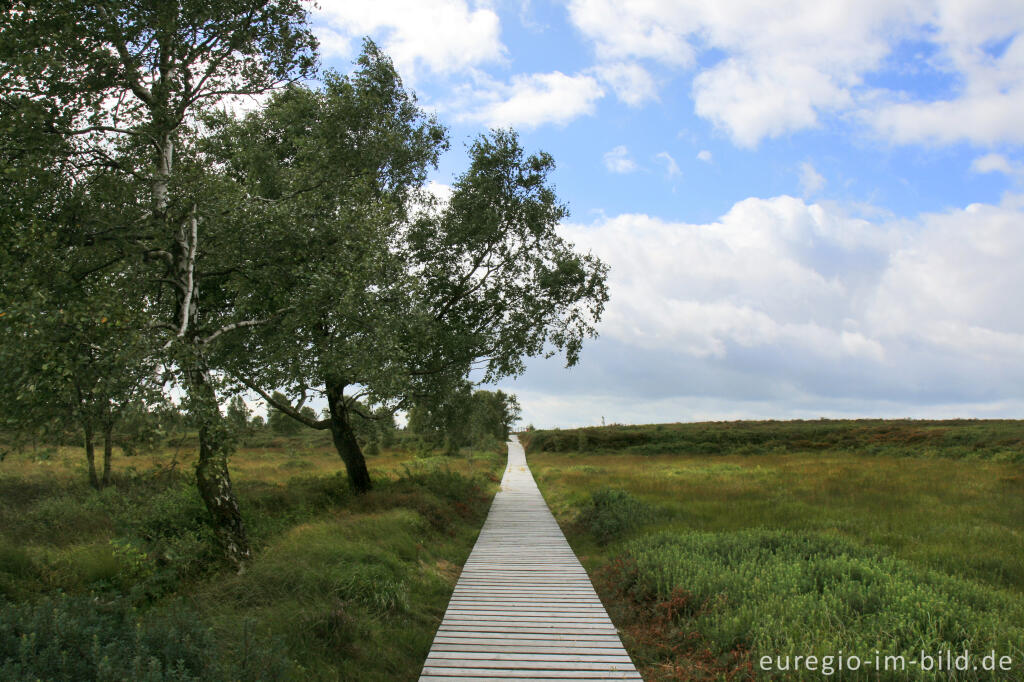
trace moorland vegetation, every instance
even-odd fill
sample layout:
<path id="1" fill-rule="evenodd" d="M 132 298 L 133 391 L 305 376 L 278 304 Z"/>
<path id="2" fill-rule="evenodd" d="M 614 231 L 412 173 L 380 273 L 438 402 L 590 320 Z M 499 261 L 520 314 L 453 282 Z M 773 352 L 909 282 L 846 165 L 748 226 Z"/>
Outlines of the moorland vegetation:
<path id="1" fill-rule="evenodd" d="M 908 667 L 881 679 L 934 679 L 908 661 L 939 652 L 973 653 L 972 666 L 991 651 L 1014 660 L 1012 671 L 962 670 L 949 679 L 1015 679 L 1024 660 L 1024 471 L 1024 423 L 1018 421 L 817 420 L 786 422 L 733 422 L 631 426 L 526 432 L 528 457 L 542 491 L 588 571 L 646 680 L 770 678 L 759 666 L 761 656 L 817 656 L 818 671 L 773 672 L 788 679 L 820 679 L 824 656 L 904 656 Z M 844 670 L 842 679 L 877 679 L 866 667 L 859 674 Z"/>

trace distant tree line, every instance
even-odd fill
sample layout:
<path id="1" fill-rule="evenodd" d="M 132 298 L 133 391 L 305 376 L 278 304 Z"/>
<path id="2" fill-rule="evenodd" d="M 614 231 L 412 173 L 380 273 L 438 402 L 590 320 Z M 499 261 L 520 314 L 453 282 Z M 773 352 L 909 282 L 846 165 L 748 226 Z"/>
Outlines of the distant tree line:
<path id="1" fill-rule="evenodd" d="M 508 401 L 502 393 L 465 398 L 470 372 L 486 383 L 523 372 L 525 357 L 560 352 L 573 365 L 607 302 L 606 265 L 561 239 L 555 228 L 567 214 L 548 179 L 555 162 L 546 153 L 526 154 L 513 130 L 493 130 L 470 143 L 468 168 L 453 182 L 451 198 L 442 203 L 425 191 L 427 173 L 449 147 L 447 132 L 405 89 L 389 58 L 367 39 L 351 74 L 318 71 L 317 47 L 301 0 L 170 2 L 159 0 L 24 0 L 11 3 L 0 18 L 0 312 L 0 378 L 9 395 L 0 404 L 4 431 L 43 433 L 57 422 L 76 424 L 82 436 L 94 486 L 109 481 L 109 458 L 116 434 L 141 413 L 156 412 L 175 394 L 198 441 L 195 480 L 227 558 L 241 566 L 250 555 L 245 527 L 231 483 L 228 461 L 238 441 L 230 400 L 249 389 L 294 423 L 329 433 L 356 492 L 372 488 L 359 437 L 360 424 L 405 409 L 435 437 L 443 427 L 456 446 L 481 435 L 474 417 Z M 317 395 L 327 400 L 326 415 L 303 408 Z M 231 111 L 240 99 L 255 108 L 243 115 Z M 104 465 L 96 469 L 96 445 L 102 448 Z"/>

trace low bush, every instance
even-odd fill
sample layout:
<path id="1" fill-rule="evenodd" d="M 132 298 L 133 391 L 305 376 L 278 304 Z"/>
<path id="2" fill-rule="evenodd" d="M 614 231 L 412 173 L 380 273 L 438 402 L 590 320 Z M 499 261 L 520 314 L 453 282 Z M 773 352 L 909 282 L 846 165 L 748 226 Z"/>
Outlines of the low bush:
<path id="1" fill-rule="evenodd" d="M 652 520 L 654 515 L 652 507 L 623 490 L 613 489 L 602 489 L 592 493 L 590 497 L 577 511 L 575 522 L 600 544 L 604 545 L 622 538 Z"/>
<path id="2" fill-rule="evenodd" d="M 208 657 L 213 648 L 210 633 L 196 620 L 195 615 L 176 604 L 144 615 L 136 611 L 126 599 L 116 599 L 105 602 L 92 597 L 62 595 L 32 603 L 0 606 L 0 678 L 7 680 L 83 680 L 112 681 L 129 679 L 147 682 L 209 679 L 221 677 L 215 661 Z"/>

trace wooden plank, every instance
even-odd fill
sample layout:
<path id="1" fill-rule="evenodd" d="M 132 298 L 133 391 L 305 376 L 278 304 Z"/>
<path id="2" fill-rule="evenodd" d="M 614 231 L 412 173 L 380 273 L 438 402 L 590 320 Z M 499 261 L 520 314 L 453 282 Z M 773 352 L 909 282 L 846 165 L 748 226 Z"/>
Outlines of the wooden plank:
<path id="1" fill-rule="evenodd" d="M 573 660 L 581 657 L 590 658 L 596 658 L 603 657 L 607 660 L 623 664 L 630 663 L 629 657 L 618 654 L 609 654 L 607 649 L 584 648 L 586 647 L 558 649 L 524 649 L 489 647 L 469 649 L 465 648 L 450 649 L 444 648 L 434 651 L 427 660 L 427 664 L 434 665 L 443 658 L 442 654 L 450 654 L 449 658 L 457 658 L 463 660 L 471 658 L 468 654 L 478 654 L 477 659 L 487 661 L 492 660 L 501 655 L 537 656 L 537 660 L 544 660 L 548 658 L 555 660 Z"/>
<path id="2" fill-rule="evenodd" d="M 586 573 L 569 546 L 540 493 L 526 463 L 524 450 L 514 438 L 509 443 L 508 467 L 473 550 L 463 569 L 422 671 L 420 682 L 443 680 L 534 679 L 571 679 L 575 680 L 640 679 Z"/>
<path id="3" fill-rule="evenodd" d="M 546 633 L 542 636 L 538 636 L 523 632 L 501 633 L 491 633 L 474 630 L 449 630 L 445 631 L 439 630 L 435 639 L 436 641 L 467 640 L 494 640 L 513 645 L 519 640 L 544 640 L 554 646 L 567 642 L 581 645 L 604 646 L 606 642 L 614 643 L 618 641 L 618 633 L 598 633 L 572 634 L 560 632 Z"/>
<path id="4" fill-rule="evenodd" d="M 488 675 L 485 677 L 478 677 L 471 675 L 425 675 L 419 679 L 425 682 L 489 682 L 489 680 L 504 680 L 515 679 L 512 677 L 501 676 L 495 675 Z M 600 682 L 609 678 L 604 677 L 572 677 L 573 682 Z M 636 677 L 627 677 L 613 678 L 611 679 L 632 680 L 639 680 L 641 676 L 637 675 Z M 540 678 L 543 679 L 553 679 L 551 678 Z"/>
<path id="5" fill-rule="evenodd" d="M 518 645 L 510 645 L 501 643 L 487 644 L 450 644 L 443 642 L 435 642 L 432 648 L 432 655 L 444 652 L 461 653 L 491 653 L 495 654 L 508 653 L 529 653 L 563 655 L 580 655 L 585 654 L 608 655 L 611 650 L 616 657 L 618 649 L 614 646 L 603 647 L 573 646 L 547 646 L 543 640 L 520 640 Z"/>
<path id="6" fill-rule="evenodd" d="M 637 672 L 625 670 L 618 671 L 606 670 L 525 670 L 503 669 L 499 670 L 483 668 L 465 668 L 461 669 L 429 667 L 425 666 L 420 679 L 462 679 L 462 677 L 471 677 L 484 680 L 508 678 L 533 679 L 590 679 L 594 680 L 623 679 L 631 679 L 638 680 L 642 679 Z"/>

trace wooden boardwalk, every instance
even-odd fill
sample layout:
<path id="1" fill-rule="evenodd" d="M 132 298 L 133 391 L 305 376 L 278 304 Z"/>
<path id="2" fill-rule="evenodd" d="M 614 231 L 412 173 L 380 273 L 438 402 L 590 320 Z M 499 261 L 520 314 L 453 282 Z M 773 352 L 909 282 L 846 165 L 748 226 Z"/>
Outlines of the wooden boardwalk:
<path id="1" fill-rule="evenodd" d="M 506 471 L 483 528 L 461 574 L 422 671 L 420 682 L 483 680 L 510 678 L 537 680 L 556 679 L 586 680 L 641 679 L 583 568 L 572 551 L 540 493 L 526 463 L 524 449 L 512 435 Z"/>

